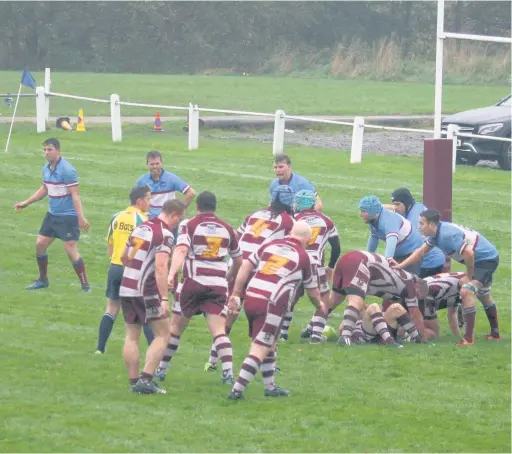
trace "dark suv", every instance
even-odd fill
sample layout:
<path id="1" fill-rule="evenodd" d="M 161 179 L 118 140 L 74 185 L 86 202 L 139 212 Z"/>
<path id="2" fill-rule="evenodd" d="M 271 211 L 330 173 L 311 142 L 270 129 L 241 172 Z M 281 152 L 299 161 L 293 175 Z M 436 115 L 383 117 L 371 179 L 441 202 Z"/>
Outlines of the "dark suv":
<path id="1" fill-rule="evenodd" d="M 476 109 L 459 113 L 442 118 L 442 130 L 446 132 L 448 124 L 454 124 L 459 126 L 460 132 L 501 137 L 511 138 L 512 97 L 508 96 L 493 106 Z M 478 138 L 460 137 L 457 144 L 457 162 L 471 165 L 475 165 L 479 160 L 490 160 L 497 161 L 502 169 L 511 170 L 511 147 L 512 143 Z"/>

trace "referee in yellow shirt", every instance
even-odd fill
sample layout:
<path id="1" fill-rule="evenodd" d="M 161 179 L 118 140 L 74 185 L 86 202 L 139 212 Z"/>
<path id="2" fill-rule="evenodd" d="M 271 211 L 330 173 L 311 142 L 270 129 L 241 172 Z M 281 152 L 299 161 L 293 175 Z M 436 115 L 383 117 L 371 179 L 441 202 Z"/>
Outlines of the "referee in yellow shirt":
<path id="1" fill-rule="evenodd" d="M 110 223 L 107 239 L 107 249 L 111 262 L 108 273 L 106 296 L 108 300 L 106 311 L 103 316 L 99 326 L 98 341 L 96 354 L 101 354 L 105 353 L 105 347 L 120 309 L 120 300 L 119 293 L 123 272 L 123 265 L 121 259 L 129 237 L 134 228 L 147 220 L 147 213 L 149 209 L 151 194 L 149 186 L 145 185 L 143 186 L 137 186 L 132 189 L 129 196 L 131 204 L 128 208 L 114 215 Z M 154 337 L 148 325 L 144 325 L 144 332 L 149 345 Z"/>

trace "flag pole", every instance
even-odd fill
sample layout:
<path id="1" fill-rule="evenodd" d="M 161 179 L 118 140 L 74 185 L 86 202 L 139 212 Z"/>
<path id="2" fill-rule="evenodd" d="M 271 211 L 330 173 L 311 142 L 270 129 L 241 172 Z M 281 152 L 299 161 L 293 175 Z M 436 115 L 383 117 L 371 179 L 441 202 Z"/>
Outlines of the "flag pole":
<path id="1" fill-rule="evenodd" d="M 18 104 L 21 92 L 22 87 L 22 83 L 20 83 L 19 90 L 17 96 L 12 118 L 10 126 L 6 144 L 5 151 L 6 153 L 8 150 L 9 145 L 15 117 Z"/>

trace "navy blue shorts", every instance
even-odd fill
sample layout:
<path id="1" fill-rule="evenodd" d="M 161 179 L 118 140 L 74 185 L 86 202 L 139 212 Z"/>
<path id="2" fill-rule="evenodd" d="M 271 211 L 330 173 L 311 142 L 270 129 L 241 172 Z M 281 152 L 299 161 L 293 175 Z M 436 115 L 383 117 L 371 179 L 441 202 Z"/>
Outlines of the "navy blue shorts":
<path id="1" fill-rule="evenodd" d="M 47 212 L 40 229 L 39 234 L 46 237 L 61 239 L 63 241 L 78 241 L 80 236 L 80 231 L 77 216 L 56 216 L 48 212 Z"/>
<path id="2" fill-rule="evenodd" d="M 124 267 L 121 265 L 111 264 L 108 271 L 107 283 L 106 292 L 106 297 L 113 301 L 120 299 L 119 293 L 123 274 Z"/>
<path id="3" fill-rule="evenodd" d="M 472 280 L 476 280 L 480 282 L 484 287 L 490 287 L 492 283 L 493 279 L 493 275 L 499 265 L 499 256 L 492 259 L 475 262 Z"/>

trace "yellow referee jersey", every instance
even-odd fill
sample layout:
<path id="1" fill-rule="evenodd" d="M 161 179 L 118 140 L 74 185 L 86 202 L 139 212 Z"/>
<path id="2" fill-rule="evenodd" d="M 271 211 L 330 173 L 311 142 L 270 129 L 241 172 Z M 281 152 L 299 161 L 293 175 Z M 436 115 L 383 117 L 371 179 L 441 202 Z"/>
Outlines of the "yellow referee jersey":
<path id="1" fill-rule="evenodd" d="M 135 207 L 130 205 L 128 208 L 114 215 L 110 223 L 107 239 L 108 243 L 113 246 L 113 251 L 111 259 L 111 264 L 123 265 L 121 258 L 125 248 L 128 239 L 134 228 L 147 220 L 147 215 Z"/>

